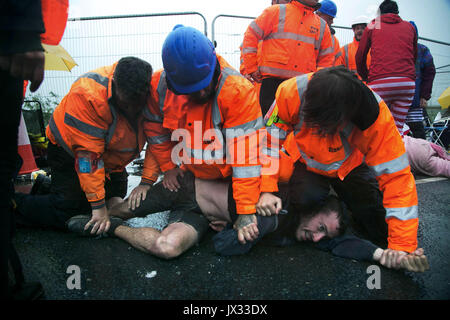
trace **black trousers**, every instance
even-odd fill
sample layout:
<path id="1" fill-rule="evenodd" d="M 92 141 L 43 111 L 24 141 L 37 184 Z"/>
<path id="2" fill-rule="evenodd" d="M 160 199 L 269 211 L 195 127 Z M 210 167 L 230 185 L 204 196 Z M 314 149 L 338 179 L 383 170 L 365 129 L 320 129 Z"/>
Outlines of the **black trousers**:
<path id="1" fill-rule="evenodd" d="M 49 194 L 41 195 L 33 195 L 16 193 L 15 197 L 18 211 L 17 216 L 18 223 L 26 226 L 41 227 L 50 227 L 60 229 L 65 229 L 65 222 L 73 216 L 83 214 L 91 214 L 92 210 L 83 190 L 81 189 L 80 182 L 75 167 L 75 160 L 64 149 L 49 142 L 48 149 L 48 161 L 51 171 L 51 185 Z M 122 172 L 110 174 L 110 179 L 105 179 L 105 184 L 106 200 L 115 197 L 125 197 L 127 192 L 127 173 L 125 169 Z"/>
<path id="2" fill-rule="evenodd" d="M 420 122 L 408 122 L 406 123 L 410 128 L 412 132 L 414 138 L 426 139 L 426 137 L 424 125 L 422 121 L 418 121 Z"/>
<path id="3" fill-rule="evenodd" d="M 290 203 L 293 207 L 299 210 L 309 208 L 325 200 L 332 186 L 338 196 L 346 205 L 352 213 L 353 225 L 357 234 L 369 240 L 383 248 L 387 248 L 388 227 L 385 220 L 386 212 L 383 205 L 383 196 L 373 173 L 364 163 L 354 169 L 342 181 L 338 178 L 331 178 L 307 171 L 306 165 L 297 161 L 295 165 L 294 173 L 289 183 Z"/>
<path id="4" fill-rule="evenodd" d="M 11 298 L 11 289 L 8 285 L 8 261 L 14 262 L 14 269 L 16 272 L 16 282 L 23 282 L 23 276 L 21 272 L 21 265 L 12 243 L 12 239 L 14 234 L 14 219 L 11 200 L 14 194 L 14 189 L 13 180 L 18 170 L 18 156 L 17 152 L 18 130 L 20 121 L 21 109 L 23 98 L 23 80 L 17 79 L 10 76 L 8 72 L 0 70 L 0 90 L 2 117 L 0 117 L 0 132 L 2 139 L 2 152 L 0 158 L 0 263 L 0 281 L 1 299 Z"/>
<path id="5" fill-rule="evenodd" d="M 272 78 L 266 78 L 262 80 L 262 81 L 260 89 L 260 95 L 259 97 L 262 114 L 264 116 L 270 108 L 273 103 L 278 86 L 286 79 Z"/>

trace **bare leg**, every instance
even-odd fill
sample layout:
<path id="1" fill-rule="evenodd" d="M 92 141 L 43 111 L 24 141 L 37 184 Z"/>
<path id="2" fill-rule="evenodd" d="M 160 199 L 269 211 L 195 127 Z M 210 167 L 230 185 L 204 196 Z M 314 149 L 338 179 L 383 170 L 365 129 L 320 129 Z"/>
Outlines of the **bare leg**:
<path id="1" fill-rule="evenodd" d="M 152 228 L 133 228 L 122 225 L 116 228 L 115 235 L 129 243 L 134 247 L 140 250 L 154 255 L 161 258 L 168 259 L 174 258 L 180 255 L 194 245 L 198 240 L 198 232 L 191 226 L 181 222 L 177 222 L 169 225 L 161 232 L 159 230 Z"/>
<path id="2" fill-rule="evenodd" d="M 112 197 L 106 201 L 106 205 L 108 209 L 112 209 L 111 208 L 124 202 L 124 200 L 122 198 L 118 197 Z"/>
<path id="3" fill-rule="evenodd" d="M 108 207 L 108 212 L 110 216 L 115 216 L 121 218 L 125 220 L 127 219 L 134 218 L 135 216 L 128 207 L 128 201 L 122 201 L 124 200 L 120 201 L 122 202 L 114 201 L 111 206 Z M 114 198 L 109 199 L 112 200 L 116 198 Z"/>

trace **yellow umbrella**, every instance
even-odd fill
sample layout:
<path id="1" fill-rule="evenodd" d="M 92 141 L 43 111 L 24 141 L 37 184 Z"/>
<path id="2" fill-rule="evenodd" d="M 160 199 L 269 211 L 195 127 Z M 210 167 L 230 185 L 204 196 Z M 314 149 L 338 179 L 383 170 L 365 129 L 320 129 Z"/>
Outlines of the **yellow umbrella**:
<path id="1" fill-rule="evenodd" d="M 441 105 L 443 109 L 447 109 L 450 105 L 450 87 L 448 87 L 441 95 L 438 99 L 439 104 Z"/>
<path id="2" fill-rule="evenodd" d="M 77 66 L 77 64 L 65 49 L 60 45 L 55 45 L 57 46 L 52 45 L 42 44 L 45 51 L 45 70 L 54 70 L 69 71 L 75 66 Z"/>

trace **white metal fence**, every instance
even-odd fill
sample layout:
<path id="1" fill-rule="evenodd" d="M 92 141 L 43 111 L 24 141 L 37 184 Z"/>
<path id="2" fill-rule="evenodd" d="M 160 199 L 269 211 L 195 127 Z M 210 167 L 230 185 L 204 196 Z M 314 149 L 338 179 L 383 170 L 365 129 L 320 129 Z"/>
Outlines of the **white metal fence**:
<path id="1" fill-rule="evenodd" d="M 206 20 L 202 14 L 197 12 L 117 16 L 81 18 L 69 20 L 61 44 L 71 55 L 78 64 L 71 72 L 55 71 L 46 71 L 45 81 L 37 93 L 43 97 L 48 97 L 50 92 L 54 92 L 60 100 L 69 90 L 71 85 L 81 74 L 99 67 L 111 64 L 125 56 L 136 56 L 150 62 L 155 70 L 162 68 L 161 50 L 164 39 L 177 23 L 194 27 L 202 31 L 206 36 L 208 28 Z M 239 48 L 242 42 L 244 33 L 250 23 L 255 17 L 224 15 L 217 15 L 211 23 L 211 38 L 216 44 L 216 50 L 221 55 L 235 68 L 239 70 L 240 52 Z M 449 44 L 433 40 L 420 38 L 420 42 L 428 46 L 435 59 L 435 67 L 448 66 L 439 69 L 434 84 L 431 104 L 437 105 L 437 98 L 450 84 L 450 59 Z M 353 33 L 350 28 L 335 26 L 337 38 L 342 46 L 353 40 Z M 27 99 L 31 98 L 29 93 Z"/>

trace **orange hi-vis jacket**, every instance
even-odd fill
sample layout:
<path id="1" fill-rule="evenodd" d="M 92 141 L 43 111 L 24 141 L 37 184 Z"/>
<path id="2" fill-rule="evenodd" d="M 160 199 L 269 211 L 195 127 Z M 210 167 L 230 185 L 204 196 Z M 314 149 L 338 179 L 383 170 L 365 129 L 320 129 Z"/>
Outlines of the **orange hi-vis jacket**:
<path id="1" fill-rule="evenodd" d="M 165 71 L 159 70 L 153 75 L 152 84 L 153 94 L 157 102 L 157 106 L 152 106 L 143 114 L 146 118 L 145 130 L 147 137 L 148 146 L 163 172 L 173 169 L 178 165 L 182 165 L 193 173 L 196 177 L 204 179 L 221 179 L 232 176 L 233 192 L 238 214 L 251 214 L 256 212 L 255 206 L 259 198 L 260 190 L 261 166 L 257 157 L 259 132 L 265 132 L 260 108 L 256 96 L 256 91 L 253 85 L 229 65 L 222 57 L 218 56 L 221 72 L 214 97 L 207 104 L 197 104 L 191 101 L 188 95 L 176 95 L 167 88 Z"/>
<path id="2" fill-rule="evenodd" d="M 352 72 L 357 73 L 357 69 L 355 57 L 357 51 L 359 46 L 359 41 L 357 41 L 354 37 L 353 42 L 352 42 L 341 47 L 334 65 L 336 66 L 343 65 Z M 370 55 L 370 51 L 367 56 L 367 65 L 369 68 L 371 59 Z"/>
<path id="3" fill-rule="evenodd" d="M 53 45 L 58 45 L 64 33 L 68 16 L 69 0 L 41 0 L 41 4 L 42 10 L 43 20 L 45 28 L 45 33 L 41 34 L 41 41 L 46 44 Z"/>
<path id="4" fill-rule="evenodd" d="M 51 142 L 61 147 L 74 158 L 79 151 L 87 151 L 97 156 L 99 164 L 98 169 L 88 173 L 78 172 L 81 187 L 93 209 L 102 207 L 105 202 L 105 176 L 112 172 L 121 172 L 134 159 L 139 155 L 146 141 L 143 126 L 143 115 L 137 120 L 138 127 L 134 128 L 114 104 L 112 97 L 112 79 L 116 64 L 100 68 L 82 75 L 75 81 L 69 92 L 56 108 L 47 126 L 46 133 Z M 147 168 L 147 179 L 157 180 L 159 171 L 156 161 L 147 150 L 145 160 Z M 150 97 L 146 104 L 152 103 Z"/>
<path id="5" fill-rule="evenodd" d="M 273 111 L 290 129 L 285 128 L 288 133 L 281 149 L 278 154 L 280 169 L 277 174 L 270 176 L 262 175 L 262 181 L 261 192 L 271 192 L 275 190 L 277 181 L 287 180 L 292 173 L 294 162 L 299 161 L 305 164 L 308 170 L 322 175 L 343 180 L 349 172 L 358 166 L 364 161 L 373 171 L 383 194 L 383 204 L 386 210 L 386 219 L 388 226 L 388 242 L 391 249 L 412 252 L 417 248 L 418 211 L 418 198 L 414 178 L 411 172 L 403 141 L 397 131 L 390 111 L 385 103 L 377 94 L 372 93 L 378 102 L 378 110 L 364 110 L 358 118 L 361 123 L 357 124 L 352 122 L 344 126 L 340 132 L 330 137 L 321 137 L 315 133 L 315 129 L 307 127 L 303 122 L 301 111 L 302 98 L 312 73 L 287 80 L 280 85 L 276 94 L 276 105 Z"/>
<path id="6" fill-rule="evenodd" d="M 330 30 L 326 22 L 315 14 L 312 8 L 293 0 L 290 4 L 274 5 L 265 9 L 262 14 L 249 25 L 244 35 L 243 46 L 244 69 L 249 74 L 259 70 L 263 78 L 272 77 L 285 79 L 315 71 L 321 68 L 333 66 L 334 60 L 334 55 Z M 259 66 L 257 60 L 258 41 L 262 40 L 261 53 L 261 62 Z"/>
<path id="7" fill-rule="evenodd" d="M 340 44 L 337 37 L 334 35 L 332 35 L 332 45 L 334 57 L 334 63 L 339 56 L 340 50 Z"/>

